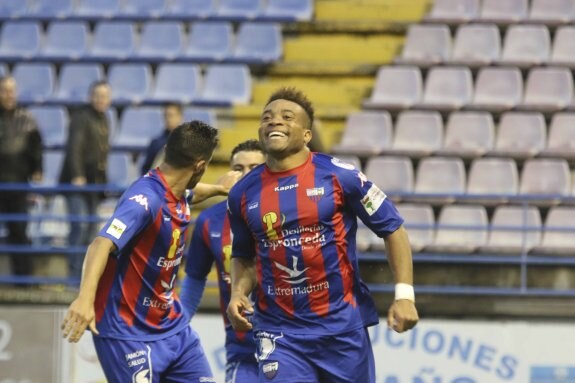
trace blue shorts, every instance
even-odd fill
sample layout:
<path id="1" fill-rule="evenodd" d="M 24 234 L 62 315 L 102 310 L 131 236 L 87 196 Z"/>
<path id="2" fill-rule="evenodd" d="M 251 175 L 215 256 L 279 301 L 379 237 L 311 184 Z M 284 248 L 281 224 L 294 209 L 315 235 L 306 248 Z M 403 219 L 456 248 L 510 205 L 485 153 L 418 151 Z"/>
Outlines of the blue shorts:
<path id="1" fill-rule="evenodd" d="M 375 365 L 373 353 L 367 329 L 362 328 L 351 332 L 330 336 L 292 335 L 260 331 L 255 334 L 259 364 L 259 383 L 375 383 Z"/>
<path id="2" fill-rule="evenodd" d="M 258 367 L 258 363 L 254 360 L 248 361 L 245 360 L 241 361 L 228 362 L 226 365 L 225 383 L 248 383 L 250 382 L 257 383 L 259 371 Z"/>
<path id="3" fill-rule="evenodd" d="M 94 343 L 98 357 L 108 383 L 145 382 L 182 383 L 200 383 L 215 382 L 212 372 L 196 333 L 189 326 L 183 330 L 166 338 L 150 342 L 94 337 Z"/>

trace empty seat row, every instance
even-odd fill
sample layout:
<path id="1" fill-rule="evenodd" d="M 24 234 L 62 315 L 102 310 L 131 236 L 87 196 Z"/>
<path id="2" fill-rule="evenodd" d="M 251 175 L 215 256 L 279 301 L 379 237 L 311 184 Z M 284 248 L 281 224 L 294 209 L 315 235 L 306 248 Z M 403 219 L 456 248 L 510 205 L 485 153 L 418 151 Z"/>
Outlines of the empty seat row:
<path id="1" fill-rule="evenodd" d="M 367 162 L 364 169 L 366 176 L 397 200 L 408 200 L 427 201 L 439 204 L 450 203 L 460 199 L 468 202 L 477 201 L 487 205 L 498 204 L 509 201 L 523 201 L 526 196 L 532 197 L 533 203 L 544 205 L 571 201 L 575 193 L 575 188 L 573 187 L 571 170 L 567 161 L 560 159 L 531 159 L 526 161 L 520 171 L 515 160 L 508 158 L 481 158 L 473 160 L 467 172 L 462 159 L 449 157 L 427 157 L 420 160 L 415 169 L 412 159 L 402 156 L 373 156 Z"/>
<path id="2" fill-rule="evenodd" d="M 311 20 L 313 13 L 313 0 L 143 0 L 1 0 L 0 5 L 0 19 L 86 19 L 91 20 L 112 18 L 117 19 L 132 19 L 136 20 L 149 19 L 190 19 L 265 20 L 293 21 L 300 20 Z"/>
<path id="3" fill-rule="evenodd" d="M 104 21 L 97 24 L 92 37 L 86 22 L 61 22 L 57 21 L 49 24 L 45 37 L 38 22 L 6 22 L 2 27 L 0 38 L 0 59 L 16 61 L 31 59 L 47 61 L 119 61 L 123 60 L 138 61 L 170 61 L 174 60 L 212 62 L 216 61 L 265 63 L 279 60 L 282 55 L 282 37 L 280 25 L 273 23 L 259 23 L 245 22 L 240 24 L 237 33 L 233 32 L 232 24 L 228 22 L 197 22 L 192 24 L 189 35 L 184 31 L 184 24 L 177 22 L 167 22 L 161 21 L 144 23 L 141 34 L 136 33 L 136 24 L 129 22 L 110 22 Z"/>
<path id="4" fill-rule="evenodd" d="M 498 255 L 518 255 L 524 253 L 538 254 L 569 255 L 575 254 L 575 228 L 572 223 L 572 217 L 575 212 L 575 208 L 564 206 L 550 207 L 543 225 L 541 214 L 538 208 L 533 206 L 500 206 L 496 207 L 490 220 L 485 207 L 478 205 L 449 205 L 442 207 L 436 220 L 432 207 L 426 204 L 404 203 L 396 206 L 405 220 L 413 252 L 464 253 L 480 252 Z M 384 250 L 384 241 L 362 230 L 363 242 L 373 250 Z"/>
<path id="5" fill-rule="evenodd" d="M 462 23 L 475 21 L 490 22 L 501 24 L 511 24 L 525 21 L 541 23 L 552 25 L 571 22 L 575 20 L 575 3 L 571 0 L 531 0 L 531 5 L 529 0 L 435 0 L 430 12 L 425 19 L 431 22 Z"/>
<path id="6" fill-rule="evenodd" d="M 537 156 L 564 158 L 571 160 L 575 159 L 575 113 L 561 112 L 554 114 L 548 128 L 543 114 L 536 112 L 506 112 L 502 115 L 496 128 L 493 117 L 489 112 L 473 111 L 451 112 L 444 127 L 442 116 L 437 111 L 410 111 L 399 112 L 394 125 L 390 114 L 386 111 L 360 111 L 352 113 L 348 116 L 340 142 L 331 149 L 334 153 L 354 155 L 365 157 L 373 155 L 386 154 L 406 155 L 413 158 L 428 156 L 433 154 L 455 156 L 463 158 L 476 158 L 484 155 L 509 157 L 521 159 Z"/>
<path id="7" fill-rule="evenodd" d="M 401 54 L 396 61 L 400 63 L 427 66 L 444 63 L 459 64 L 471 66 L 480 66 L 492 64 L 511 65 L 526 67 L 544 64 L 548 64 L 575 67 L 575 26 L 565 26 L 558 28 L 552 41 L 549 29 L 542 25 L 512 25 L 508 28 L 502 46 L 499 28 L 494 25 L 469 24 L 460 26 L 457 30 L 453 42 L 448 25 L 414 25 L 409 28 L 406 41 Z"/>
<path id="8" fill-rule="evenodd" d="M 552 112 L 575 107 L 573 95 L 573 76 L 570 70 L 566 68 L 537 67 L 530 70 L 524 83 L 520 70 L 516 68 L 485 67 L 480 70 L 474 84 L 471 70 L 467 67 L 431 67 L 424 82 L 420 68 L 411 66 L 383 66 L 378 70 L 375 84 L 370 97 L 363 105 L 367 108 L 404 109 L 412 107 L 445 111 L 467 108 L 483 110 L 500 111 L 516 108 L 527 110 L 535 110 Z"/>
<path id="9" fill-rule="evenodd" d="M 248 67 L 243 64 L 215 64 L 207 66 L 204 72 L 197 64 L 169 63 L 159 65 L 154 77 L 150 65 L 141 63 L 114 64 L 109 66 L 107 76 L 105 76 L 103 66 L 94 63 L 62 65 L 59 76 L 56 76 L 55 66 L 49 63 L 21 63 L 14 66 L 12 73 L 18 84 L 20 101 L 25 104 L 38 103 L 76 104 L 86 102 L 90 84 L 107 77 L 112 89 L 112 99 L 115 104 L 152 103 L 162 103 L 173 101 L 218 106 L 249 103 L 251 96 L 251 75 Z"/>

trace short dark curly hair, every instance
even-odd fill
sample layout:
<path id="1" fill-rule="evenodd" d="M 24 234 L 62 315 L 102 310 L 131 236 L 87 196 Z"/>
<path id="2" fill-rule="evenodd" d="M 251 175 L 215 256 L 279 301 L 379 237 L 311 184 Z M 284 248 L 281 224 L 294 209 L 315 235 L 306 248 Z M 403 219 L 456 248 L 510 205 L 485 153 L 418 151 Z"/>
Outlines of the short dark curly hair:
<path id="1" fill-rule="evenodd" d="M 311 102 L 303 92 L 294 87 L 282 87 L 274 92 L 267 101 L 266 106 L 272 102 L 280 99 L 287 100 L 293 102 L 297 104 L 304 109 L 310 121 L 309 128 L 310 130 L 313 125 L 314 119 L 314 110 L 313 106 Z"/>
<path id="2" fill-rule="evenodd" d="M 218 144 L 218 133 L 217 129 L 199 120 L 192 121 L 183 123 L 171 132 L 168 138 L 165 151 L 165 162 L 170 165 L 176 168 L 184 168 L 192 165 L 199 160 L 210 160 L 214 151 Z"/>
<path id="3" fill-rule="evenodd" d="M 231 153 L 231 157 L 232 157 L 239 152 L 246 151 L 258 151 L 263 153 L 264 151 L 259 141 L 254 139 L 250 139 L 240 143 L 234 147 Z"/>

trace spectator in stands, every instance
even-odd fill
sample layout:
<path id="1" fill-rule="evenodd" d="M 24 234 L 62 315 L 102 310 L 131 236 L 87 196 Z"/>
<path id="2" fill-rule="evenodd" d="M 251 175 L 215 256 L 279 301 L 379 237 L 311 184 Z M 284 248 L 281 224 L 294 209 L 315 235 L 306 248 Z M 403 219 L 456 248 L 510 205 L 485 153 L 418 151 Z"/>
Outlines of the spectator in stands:
<path id="1" fill-rule="evenodd" d="M 42 140 L 36 122 L 29 112 L 17 105 L 17 85 L 14 78 L 8 76 L 0 78 L 0 182 L 25 183 L 30 181 L 39 182 L 42 178 Z M 27 214 L 27 194 L 19 191 L 0 191 L 0 213 Z M 11 221 L 7 223 L 9 244 L 25 245 L 30 243 L 26 233 L 27 223 L 23 221 Z M 11 254 L 12 272 L 17 275 L 28 275 L 32 273 L 32 261 L 27 254 Z"/>
<path id="2" fill-rule="evenodd" d="M 146 150 L 145 159 L 142 165 L 141 174 L 144 174 L 153 167 L 153 164 L 159 163 L 158 157 L 166 143 L 170 132 L 173 130 L 183 122 L 183 109 L 181 105 L 176 103 L 170 103 L 165 106 L 164 113 L 164 118 L 165 128 L 163 132 L 152 140 Z"/>
<path id="3" fill-rule="evenodd" d="M 90 100 L 89 105 L 76 113 L 71 120 L 65 158 L 60 179 L 60 183 L 70 183 L 75 186 L 96 185 L 105 185 L 107 181 L 106 173 L 109 150 L 109 123 L 106 112 L 111 103 L 111 89 L 108 83 L 104 81 L 97 81 L 91 85 L 89 92 Z M 86 218 L 96 214 L 98 204 L 103 197 L 103 193 L 91 192 L 79 192 L 67 195 L 67 205 L 69 214 Z M 98 222 L 85 222 L 71 221 L 68 239 L 68 245 L 73 246 L 87 245 L 98 227 Z M 78 254 L 71 254 L 69 258 L 69 276 L 79 278 L 81 273 L 82 259 Z"/>

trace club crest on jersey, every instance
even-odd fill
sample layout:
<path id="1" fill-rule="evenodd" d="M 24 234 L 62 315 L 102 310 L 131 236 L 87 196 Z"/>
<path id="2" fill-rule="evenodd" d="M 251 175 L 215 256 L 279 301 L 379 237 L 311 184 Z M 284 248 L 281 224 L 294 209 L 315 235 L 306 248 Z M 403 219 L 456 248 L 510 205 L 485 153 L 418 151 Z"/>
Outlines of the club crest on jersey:
<path id="1" fill-rule="evenodd" d="M 311 199 L 313 201 L 317 201 L 321 199 L 324 195 L 325 191 L 324 187 L 320 187 L 316 188 L 310 188 L 306 189 L 306 193 L 307 197 Z"/>
<path id="2" fill-rule="evenodd" d="M 258 331 L 255 335 L 255 339 L 257 344 L 257 348 L 256 359 L 259 361 L 263 361 L 267 360 L 274 351 L 276 347 L 276 341 L 281 338 L 283 338 L 283 333 L 280 333 L 280 335 L 276 335 L 268 332 L 262 331 Z"/>
<path id="3" fill-rule="evenodd" d="M 148 202 L 147 197 L 141 194 L 130 197 L 129 199 L 138 203 L 145 208 L 146 211 L 148 211 Z"/>
<path id="4" fill-rule="evenodd" d="M 273 379 L 277 374 L 279 369 L 279 362 L 277 361 L 272 361 L 267 363 L 262 366 L 262 371 L 265 377 L 269 380 Z"/>

